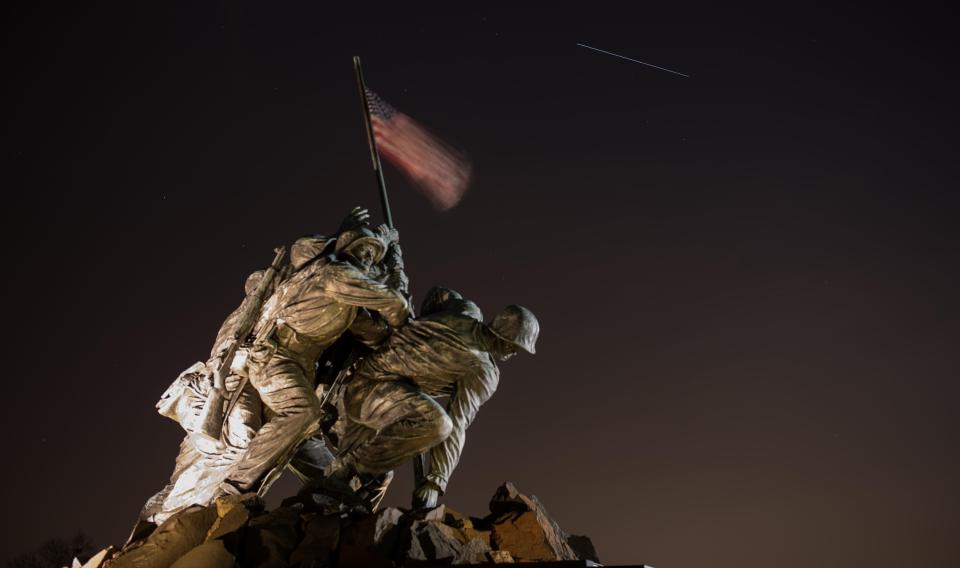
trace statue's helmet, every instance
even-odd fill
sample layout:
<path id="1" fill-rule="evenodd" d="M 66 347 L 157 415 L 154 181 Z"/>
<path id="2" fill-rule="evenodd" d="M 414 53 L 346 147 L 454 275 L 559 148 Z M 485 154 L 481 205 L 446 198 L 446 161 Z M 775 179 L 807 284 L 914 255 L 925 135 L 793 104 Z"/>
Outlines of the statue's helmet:
<path id="1" fill-rule="evenodd" d="M 454 290 L 440 286 L 433 286 L 427 293 L 422 303 L 421 307 L 420 316 L 426 316 L 435 313 L 456 308 L 459 309 L 462 314 L 482 322 L 483 320 L 483 314 L 479 307 L 474 302 L 464 299 L 460 293 Z"/>
<path id="2" fill-rule="evenodd" d="M 343 232 L 338 236 L 334 251 L 338 255 L 345 253 L 349 254 L 350 251 L 361 244 L 369 244 L 374 246 L 377 251 L 373 260 L 374 264 L 379 263 L 383 258 L 386 252 L 386 246 L 382 238 L 367 227 L 357 227 Z"/>
<path id="3" fill-rule="evenodd" d="M 531 354 L 535 354 L 535 343 L 539 334 L 539 322 L 532 312 L 526 308 L 516 305 L 509 305 L 495 317 L 488 327 L 499 338 L 518 347 Z"/>
<path id="4" fill-rule="evenodd" d="M 263 278 L 265 271 L 263 270 L 259 270 L 250 274 L 245 282 L 244 290 L 246 295 L 252 294 L 257 288 L 261 282 Z"/>
<path id="5" fill-rule="evenodd" d="M 421 315 L 426 315 L 437 312 L 442 311 L 452 299 L 462 299 L 462 295 L 456 291 L 442 286 L 433 286 L 428 291 L 425 296 L 421 306 Z"/>

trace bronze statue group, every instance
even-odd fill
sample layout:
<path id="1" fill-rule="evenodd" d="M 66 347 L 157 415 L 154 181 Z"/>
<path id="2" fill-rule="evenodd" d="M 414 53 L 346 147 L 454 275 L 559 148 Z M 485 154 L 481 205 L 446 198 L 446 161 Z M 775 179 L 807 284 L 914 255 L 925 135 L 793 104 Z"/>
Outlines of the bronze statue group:
<path id="1" fill-rule="evenodd" d="M 497 364 L 521 351 L 533 354 L 540 326 L 531 311 L 511 304 L 486 323 L 478 305 L 450 289 L 435 286 L 427 294 L 417 315 L 413 311 L 397 231 L 385 225 L 372 229 L 366 209 L 354 208 L 334 236 L 308 236 L 291 245 L 288 263 L 280 252 L 271 267 L 248 277 L 244 302 L 223 322 L 208 359 L 184 370 L 158 402 L 158 412 L 177 421 L 186 431 L 170 482 L 146 503 L 139 516 L 143 523 L 158 524 L 192 505 L 208 505 L 224 495 L 255 493 L 262 496 L 283 470 L 290 469 L 303 483 L 301 494 L 332 510 L 373 512 L 383 497 L 396 467 L 415 461 L 417 474 L 413 499 L 414 508 L 433 508 L 445 490 L 463 450 L 466 430 L 485 401 L 496 391 L 499 375 Z"/>

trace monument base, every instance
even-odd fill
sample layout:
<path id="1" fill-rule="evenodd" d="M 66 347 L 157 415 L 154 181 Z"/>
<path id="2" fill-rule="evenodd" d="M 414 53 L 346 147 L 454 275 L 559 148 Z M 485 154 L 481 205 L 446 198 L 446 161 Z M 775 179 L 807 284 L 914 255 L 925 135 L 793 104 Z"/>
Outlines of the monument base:
<path id="1" fill-rule="evenodd" d="M 565 534 L 536 498 L 523 495 L 509 482 L 499 487 L 490 502 L 490 513 L 483 518 L 464 515 L 444 506 L 419 512 L 388 508 L 369 514 L 331 511 L 330 500 L 319 496 L 301 495 L 287 500 L 279 508 L 266 512 L 263 501 L 254 494 L 224 497 L 207 507 L 195 506 L 178 513 L 151 531 L 138 531 L 137 539 L 115 552 L 109 550 L 86 568 L 110 568 L 274 566 L 350 568 L 430 567 L 456 565 L 489 566 L 517 563 L 532 563 L 542 567 L 569 568 L 601 565 L 589 537 Z"/>

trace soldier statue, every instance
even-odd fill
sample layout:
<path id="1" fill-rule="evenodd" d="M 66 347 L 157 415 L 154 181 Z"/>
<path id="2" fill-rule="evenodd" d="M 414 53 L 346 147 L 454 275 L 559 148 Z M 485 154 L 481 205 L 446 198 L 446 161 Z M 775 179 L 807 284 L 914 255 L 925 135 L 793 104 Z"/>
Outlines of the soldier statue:
<path id="1" fill-rule="evenodd" d="M 246 356 L 246 349 L 240 349 L 225 382 L 225 388 L 238 399 L 223 421 L 222 434 L 220 440 L 213 440 L 199 432 L 202 411 L 211 395 L 213 370 L 222 356 L 225 346 L 234 332 L 239 315 L 253 298 L 253 294 L 263 276 L 263 270 L 249 275 L 245 286 L 246 296 L 243 304 L 226 319 L 219 331 L 209 358 L 206 362 L 198 362 L 182 372 L 163 395 L 157 405 L 158 412 L 180 423 L 187 433 L 182 442 L 170 482 L 159 492 L 148 500 L 140 514 L 140 521 L 159 524 L 178 511 L 195 504 L 207 504 L 216 492 L 228 468 L 239 459 L 262 422 L 262 406 L 254 388 L 244 380 L 245 370 L 242 363 Z"/>
<path id="2" fill-rule="evenodd" d="M 417 482 L 413 502 L 417 508 L 435 507 L 462 453 L 466 430 L 482 405 L 496 390 L 499 378 L 498 361 L 505 361 L 521 350 L 533 354 L 539 331 L 538 321 L 528 309 L 514 305 L 508 306 L 487 325 L 478 306 L 449 288 L 433 287 L 423 302 L 420 316 L 399 328 L 375 351 L 358 362 L 341 401 L 345 422 L 336 460 L 327 468 L 326 477 L 318 489 L 342 493 L 352 477 L 381 475 L 427 450 L 429 473 Z M 445 409 L 433 397 L 450 396 Z"/>
<path id="3" fill-rule="evenodd" d="M 540 326 L 532 312 L 520 306 L 509 306 L 487 325 L 478 306 L 451 289 L 434 286 L 424 299 L 421 317 L 413 319 L 396 230 L 383 226 L 374 231 L 366 223 L 369 214 L 358 207 L 347 217 L 336 237 L 306 236 L 291 246 L 291 262 L 265 287 L 263 271 L 250 275 L 245 303 L 223 323 L 208 361 L 185 370 L 157 406 L 161 413 L 179 421 L 187 431 L 171 482 L 145 505 L 140 519 L 158 523 L 191 504 L 207 505 L 220 495 L 264 491 L 281 468 L 289 466 L 312 492 L 324 493 L 344 501 L 357 498 L 357 480 L 375 488 L 373 501 L 365 503 L 371 511 L 383 496 L 394 468 L 416 457 L 426 459 L 415 489 L 414 505 L 423 508 L 435 506 L 460 458 L 467 430 L 481 405 L 495 392 L 499 378 L 498 364 L 521 350 L 533 354 Z M 231 399 L 216 436 L 203 435 L 201 410 L 211 406 L 215 369 L 224 370 L 223 390 Z M 333 391 L 341 419 L 333 430 L 320 433 L 324 384 L 317 386 L 316 376 L 332 374 L 348 380 Z M 238 322 L 250 307 L 256 307 L 257 322 L 241 333 Z M 450 396 L 444 408 L 434 398 Z M 266 298 L 261 306 L 247 303 Z"/>
<path id="4" fill-rule="evenodd" d="M 384 324 L 364 327 L 374 330 L 370 342 L 382 340 L 391 327 L 401 326 L 407 319 L 410 312 L 407 300 L 402 293 L 374 279 L 378 273 L 376 265 L 384 258 L 389 244 L 383 235 L 361 225 L 342 231 L 336 241 L 333 255 L 323 254 L 310 261 L 280 284 L 265 305 L 255 329 L 247 363 L 248 378 L 272 417 L 264 424 L 250 442 L 244 454 L 231 468 L 226 479 L 220 486 L 220 494 L 234 494 L 259 491 L 264 480 L 278 464 L 285 464 L 301 443 L 315 433 L 321 413 L 321 402 L 314 388 L 316 365 L 321 354 L 354 325 L 359 314 L 366 314 Z"/>
<path id="5" fill-rule="evenodd" d="M 184 371 L 166 391 L 157 405 L 158 412 L 180 423 L 186 432 L 170 482 L 147 502 L 140 513 L 141 524 L 157 525 L 178 511 L 195 504 L 206 505 L 223 492 L 221 485 L 242 457 L 264 421 L 276 420 L 277 414 L 262 404 L 258 391 L 249 380 L 247 361 L 251 345 L 240 345 L 227 366 L 223 361 L 239 333 L 244 313 L 252 309 L 260 317 L 260 300 L 274 291 L 276 284 L 271 283 L 257 293 L 266 271 L 257 271 L 249 276 L 245 286 L 246 296 L 243 303 L 222 323 L 208 361 L 196 363 Z M 295 275 L 314 261 L 328 261 L 337 250 L 347 259 L 346 249 L 354 249 L 361 234 L 367 236 L 369 230 L 364 227 L 369 216 L 367 210 L 357 207 L 346 217 L 338 233 L 347 237 L 338 241 L 338 237 L 310 236 L 299 239 L 290 248 L 290 262 L 275 278 L 281 281 Z M 300 446 L 289 468 L 306 483 L 334 459 L 320 437 L 315 437 Z M 212 377 L 219 366 L 229 370 L 224 385 L 232 400 L 225 414 L 219 416 L 223 431 L 213 437 L 203 429 L 203 410 L 210 407 L 214 389 Z M 406 281 L 395 231 L 380 227 L 377 232 L 389 249 L 390 258 L 382 264 L 371 267 L 379 279 L 396 283 L 406 292 Z M 389 326 L 367 310 L 359 308 L 350 326 L 351 337 L 374 346 L 389 333 Z"/>

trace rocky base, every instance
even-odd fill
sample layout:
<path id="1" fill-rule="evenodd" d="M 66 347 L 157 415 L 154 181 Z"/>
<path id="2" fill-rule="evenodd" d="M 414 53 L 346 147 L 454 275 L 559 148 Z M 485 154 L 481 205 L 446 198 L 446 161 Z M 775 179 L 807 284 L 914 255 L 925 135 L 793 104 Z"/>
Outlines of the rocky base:
<path id="1" fill-rule="evenodd" d="M 482 518 L 466 516 L 443 506 L 427 511 L 411 512 L 389 507 L 370 515 L 331 514 L 309 499 L 292 499 L 276 510 L 265 511 L 262 501 L 254 495 L 222 498 L 211 507 L 193 507 L 173 516 L 151 533 L 116 552 L 104 551 L 85 566 L 90 568 L 207 567 L 292 567 L 390 568 L 412 566 L 478 565 L 523 562 L 563 562 L 562 566 L 589 566 L 598 560 L 590 538 L 564 533 L 536 498 L 523 495 L 509 482 L 497 489 L 490 503 L 490 514 Z"/>

